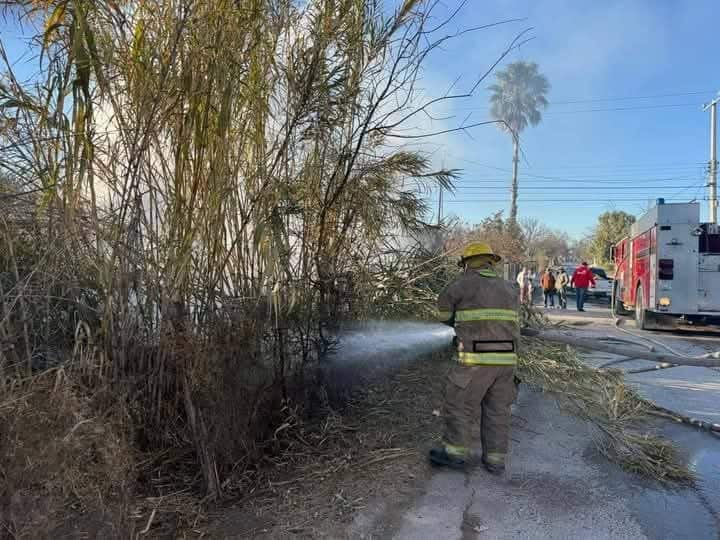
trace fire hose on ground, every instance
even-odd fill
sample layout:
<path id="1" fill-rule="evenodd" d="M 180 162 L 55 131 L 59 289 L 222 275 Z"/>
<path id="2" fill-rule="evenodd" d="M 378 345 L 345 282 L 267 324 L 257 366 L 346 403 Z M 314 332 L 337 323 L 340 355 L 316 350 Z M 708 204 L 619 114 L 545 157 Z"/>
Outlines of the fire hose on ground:
<path id="1" fill-rule="evenodd" d="M 531 337 L 572 346 L 578 348 L 603 352 L 633 359 L 640 359 L 654 361 L 660 366 L 652 369 L 661 369 L 666 365 L 670 367 L 681 365 L 686 366 L 713 368 L 720 368 L 720 352 L 711 353 L 697 357 L 692 357 L 670 353 L 662 353 L 638 347 L 631 350 L 626 346 L 622 347 L 606 343 L 600 340 L 571 336 L 555 330 L 541 330 L 530 328 L 522 328 L 521 332 L 523 336 Z M 656 410 L 663 416 L 720 435 L 720 424 L 711 423 L 696 419 L 659 407 L 655 406 Z M 621 359 L 605 365 L 606 366 L 619 363 Z M 667 349 L 667 345 L 659 344 Z M 647 370 L 637 370 L 638 373 Z"/>

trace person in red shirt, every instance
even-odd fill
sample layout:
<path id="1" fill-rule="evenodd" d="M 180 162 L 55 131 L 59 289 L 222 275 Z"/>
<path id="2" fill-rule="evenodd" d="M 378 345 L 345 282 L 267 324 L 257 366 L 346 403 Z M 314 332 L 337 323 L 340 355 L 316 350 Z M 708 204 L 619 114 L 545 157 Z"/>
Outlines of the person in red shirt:
<path id="1" fill-rule="evenodd" d="M 589 286 L 595 286 L 595 279 L 587 262 L 583 262 L 575 271 L 571 279 L 571 286 L 574 286 L 576 291 L 576 295 L 577 311 L 584 312 L 584 304 L 587 292 Z"/>

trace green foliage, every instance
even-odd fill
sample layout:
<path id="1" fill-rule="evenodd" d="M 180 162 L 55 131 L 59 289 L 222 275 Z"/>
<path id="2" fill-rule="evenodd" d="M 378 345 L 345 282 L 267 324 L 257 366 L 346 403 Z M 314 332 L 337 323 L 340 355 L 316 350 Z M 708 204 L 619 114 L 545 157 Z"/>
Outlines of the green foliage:
<path id="1" fill-rule="evenodd" d="M 630 228 L 635 221 L 635 216 L 621 211 L 610 211 L 600 215 L 592 237 L 592 242 L 590 246 L 590 253 L 595 261 L 599 263 L 606 263 L 611 261 L 611 249 L 614 244 L 629 234 Z"/>
<path id="2" fill-rule="evenodd" d="M 510 64 L 503 70 L 496 73 L 496 83 L 488 87 L 491 92 L 490 100 L 491 108 L 491 114 L 495 119 L 503 121 L 498 126 L 504 131 L 510 133 L 513 141 L 513 173 L 511 193 L 511 205 L 509 218 L 512 223 L 517 224 L 518 179 L 517 170 L 519 162 L 520 142 L 520 134 L 528 125 L 537 126 L 543 117 L 541 111 L 547 107 L 548 103 L 546 96 L 550 89 L 550 85 L 545 76 L 540 73 L 537 64 L 533 62 L 518 61 Z"/>
<path id="3" fill-rule="evenodd" d="M 550 89 L 550 85 L 546 77 L 539 72 L 538 63 L 519 61 L 510 64 L 503 70 L 496 72 L 496 78 L 497 82 L 488 87 L 490 91 L 491 114 L 495 119 L 503 120 L 505 124 L 500 124 L 501 129 L 509 132 L 516 138 L 529 125 L 535 126 L 539 124 L 542 118 L 542 110 L 547 107 L 548 103 L 546 96 Z"/>
<path id="4" fill-rule="evenodd" d="M 15 77 L 9 64 L 0 82 L 0 138 L 3 149 L 2 166 L 43 196 L 27 202 L 22 218 L 2 222 L 2 261 L 15 270 L 3 284 L 11 293 L 0 327 L 13 346 L 0 369 L 7 373 L 21 361 L 31 367 L 39 349 L 55 347 L 84 369 L 81 381 L 90 388 L 106 388 L 119 400 L 132 395 L 131 420 L 150 449 L 181 455 L 194 455 L 210 496 L 220 496 L 228 476 L 256 458 L 259 446 L 290 401 L 302 404 L 315 388 L 314 373 L 328 343 L 327 330 L 346 317 L 426 312 L 437 272 L 424 256 L 399 247 L 394 237 L 423 228 L 426 192 L 439 186 L 451 190 L 455 172 L 433 169 L 428 155 L 410 146 L 398 147 L 396 139 L 423 109 L 413 107 L 414 86 L 429 51 L 437 46 L 428 5 L 418 0 L 405 0 L 395 12 L 376 0 L 319 0 L 197 1 L 180 5 L 159 0 L 116 2 L 57 1 L 15 5 L 21 17 L 27 7 L 46 29 L 38 39 L 37 73 L 29 85 Z M 16 242 L 24 234 L 33 242 Z"/>

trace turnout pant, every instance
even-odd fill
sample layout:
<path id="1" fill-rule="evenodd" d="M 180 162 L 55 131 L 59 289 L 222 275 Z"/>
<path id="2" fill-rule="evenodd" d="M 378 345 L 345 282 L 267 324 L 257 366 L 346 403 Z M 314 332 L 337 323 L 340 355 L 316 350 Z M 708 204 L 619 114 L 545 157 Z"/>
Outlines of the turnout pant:
<path id="1" fill-rule="evenodd" d="M 511 405 L 516 398 L 517 390 L 514 380 L 514 366 L 469 366 L 458 364 L 451 368 L 446 385 L 444 417 L 446 424 L 444 439 L 445 450 L 450 454 L 466 458 L 474 442 L 472 438 L 473 429 L 479 422 L 480 428 L 483 459 L 488 463 L 496 465 L 504 465 L 507 452 L 511 419 Z"/>

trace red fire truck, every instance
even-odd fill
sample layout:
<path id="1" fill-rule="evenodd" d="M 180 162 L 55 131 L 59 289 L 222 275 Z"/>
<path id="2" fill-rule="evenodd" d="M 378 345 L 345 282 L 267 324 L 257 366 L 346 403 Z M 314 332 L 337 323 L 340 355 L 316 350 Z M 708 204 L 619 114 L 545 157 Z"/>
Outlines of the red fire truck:
<path id="1" fill-rule="evenodd" d="M 720 323 L 720 226 L 712 223 L 700 223 L 700 207 L 698 203 L 681 203 L 665 204 L 663 199 L 658 199 L 657 204 L 632 226 L 630 235 L 614 245 L 614 259 L 616 266 L 616 274 L 613 288 L 614 305 L 617 313 L 634 311 L 637 326 L 642 329 L 653 328 L 672 328 L 684 325 L 715 325 Z"/>

